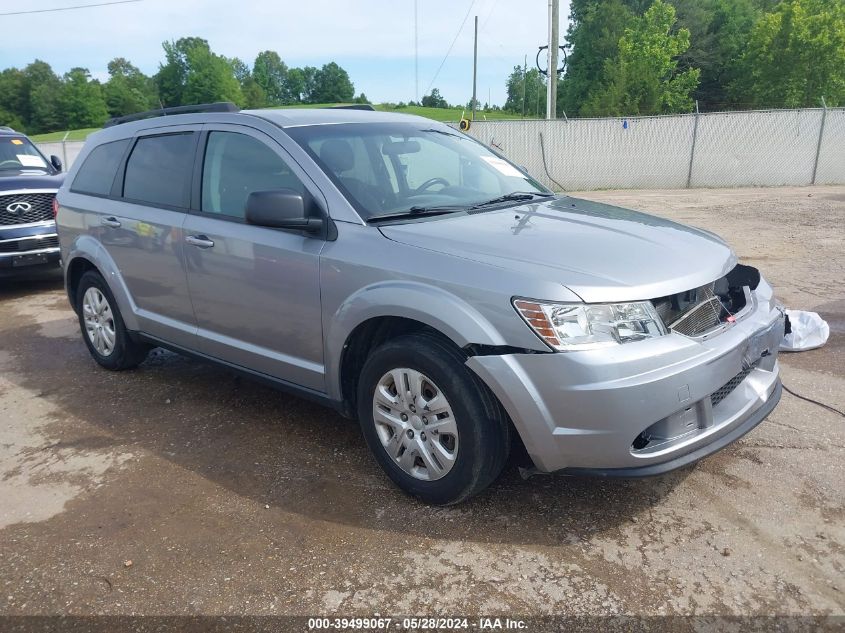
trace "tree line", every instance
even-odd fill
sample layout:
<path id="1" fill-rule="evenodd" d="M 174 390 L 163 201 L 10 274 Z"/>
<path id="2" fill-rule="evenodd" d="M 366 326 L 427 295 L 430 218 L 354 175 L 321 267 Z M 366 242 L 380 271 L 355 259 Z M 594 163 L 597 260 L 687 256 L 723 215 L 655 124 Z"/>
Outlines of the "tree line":
<path id="1" fill-rule="evenodd" d="M 572 0 L 567 35 L 567 67 L 557 87 L 557 116 L 582 117 L 647 115 L 693 111 L 696 101 L 701 111 L 778 108 L 819 107 L 823 97 L 828 106 L 845 106 L 845 0 Z M 505 110 L 530 116 L 545 116 L 546 81 L 536 68 L 515 67 L 508 79 Z"/>
<path id="2" fill-rule="evenodd" d="M 92 78 L 88 68 L 74 68 L 59 77 L 45 61 L 36 60 L 23 68 L 8 68 L 0 72 L 0 123 L 31 134 L 60 130 L 99 127 L 109 118 L 164 107 L 228 101 L 248 109 L 302 103 L 368 102 L 363 93 L 355 97 L 354 86 L 346 70 L 334 62 L 322 66 L 288 67 L 276 51 L 264 51 L 258 54 L 251 67 L 239 58 L 230 58 L 214 53 L 206 40 L 194 36 L 163 43 L 165 58 L 155 75 L 147 76 L 125 58 L 114 58 L 108 65 L 109 79 L 104 83 Z"/>

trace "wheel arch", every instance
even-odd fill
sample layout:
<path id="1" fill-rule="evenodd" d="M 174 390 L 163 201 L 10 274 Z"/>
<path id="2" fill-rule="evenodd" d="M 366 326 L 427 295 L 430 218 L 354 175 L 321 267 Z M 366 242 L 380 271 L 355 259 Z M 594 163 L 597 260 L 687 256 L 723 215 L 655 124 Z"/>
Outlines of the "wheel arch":
<path id="1" fill-rule="evenodd" d="M 445 290 L 419 283 L 395 281 L 361 289 L 344 302 L 325 321 L 329 326 L 326 333 L 327 385 L 331 397 L 344 403 L 346 410 L 351 402 L 354 412 L 354 388 L 356 373 L 365 360 L 370 350 L 392 337 L 416 331 L 425 330 L 435 333 L 459 349 L 472 345 L 504 345 L 503 338 L 477 309 Z"/>
<path id="2" fill-rule="evenodd" d="M 76 295 L 80 279 L 87 271 L 92 270 L 97 272 L 103 277 L 112 293 L 127 329 L 133 331 L 138 329 L 135 305 L 124 282 L 117 265 L 100 242 L 87 235 L 78 238 L 73 244 L 64 266 L 65 283 L 66 291 L 71 305 L 76 311 Z"/>

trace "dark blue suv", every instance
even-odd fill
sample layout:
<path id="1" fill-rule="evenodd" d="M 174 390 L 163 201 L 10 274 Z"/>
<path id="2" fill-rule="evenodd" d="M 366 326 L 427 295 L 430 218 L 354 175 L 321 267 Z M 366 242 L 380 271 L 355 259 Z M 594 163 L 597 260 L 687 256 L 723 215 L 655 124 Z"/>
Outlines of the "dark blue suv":
<path id="1" fill-rule="evenodd" d="M 0 276 L 14 275 L 22 272 L 53 268 L 59 270 L 60 250 L 56 231 L 54 205 L 56 193 L 63 181 L 62 162 L 57 156 L 51 156 L 49 161 L 26 136 L 8 127 L 0 127 Z"/>

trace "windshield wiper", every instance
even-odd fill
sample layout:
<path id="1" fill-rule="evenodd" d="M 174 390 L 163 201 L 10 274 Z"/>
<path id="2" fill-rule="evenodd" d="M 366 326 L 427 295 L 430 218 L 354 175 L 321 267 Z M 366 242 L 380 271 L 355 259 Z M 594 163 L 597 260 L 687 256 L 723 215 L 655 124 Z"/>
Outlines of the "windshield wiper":
<path id="1" fill-rule="evenodd" d="M 368 218 L 368 222 L 382 221 L 412 217 L 417 217 L 441 215 L 451 213 L 458 211 L 465 210 L 466 206 L 452 205 L 447 206 L 429 206 L 431 207 L 416 206 L 404 211 L 388 213 L 387 214 L 372 216 Z"/>
<path id="2" fill-rule="evenodd" d="M 433 128 L 429 128 L 427 129 L 423 129 L 419 131 L 424 132 L 435 133 L 439 134 L 454 137 L 459 139 L 463 141 L 465 137 L 455 133 L 437 129 Z"/>
<path id="3" fill-rule="evenodd" d="M 472 210 L 507 202 L 518 202 L 531 200 L 537 198 L 546 198 L 555 196 L 551 193 L 537 192 L 512 192 L 483 202 L 482 202 L 471 205 L 468 209 Z"/>

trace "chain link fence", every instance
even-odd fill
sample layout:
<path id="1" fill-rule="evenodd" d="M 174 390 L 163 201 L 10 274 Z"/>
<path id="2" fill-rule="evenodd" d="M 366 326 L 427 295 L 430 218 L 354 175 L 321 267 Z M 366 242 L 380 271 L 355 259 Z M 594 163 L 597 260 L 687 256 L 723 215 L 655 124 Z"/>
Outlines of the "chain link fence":
<path id="1" fill-rule="evenodd" d="M 827 184 L 845 184 L 845 108 L 811 109 L 713 113 L 646 117 L 556 120 L 473 121 L 469 134 L 501 153 L 552 188 L 568 190 L 764 186 Z M 71 166 L 83 147 L 83 141 L 36 143 L 45 154 L 59 156 L 67 167 Z"/>
<path id="2" fill-rule="evenodd" d="M 497 150 L 552 188 L 571 190 L 649 188 L 726 187 L 828 184 L 845 184 L 845 108 L 811 109 L 715 113 L 645 117 L 557 120 L 474 121 L 469 134 Z"/>

